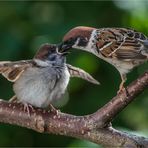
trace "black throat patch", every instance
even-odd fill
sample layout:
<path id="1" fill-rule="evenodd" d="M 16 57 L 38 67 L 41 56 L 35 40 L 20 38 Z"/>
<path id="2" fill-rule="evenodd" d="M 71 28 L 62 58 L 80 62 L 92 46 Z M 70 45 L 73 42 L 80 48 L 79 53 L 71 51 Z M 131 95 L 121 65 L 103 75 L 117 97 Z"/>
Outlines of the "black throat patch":
<path id="1" fill-rule="evenodd" d="M 79 46 L 86 47 L 88 43 L 88 39 L 83 37 L 79 37 L 79 41 L 77 46 Z"/>

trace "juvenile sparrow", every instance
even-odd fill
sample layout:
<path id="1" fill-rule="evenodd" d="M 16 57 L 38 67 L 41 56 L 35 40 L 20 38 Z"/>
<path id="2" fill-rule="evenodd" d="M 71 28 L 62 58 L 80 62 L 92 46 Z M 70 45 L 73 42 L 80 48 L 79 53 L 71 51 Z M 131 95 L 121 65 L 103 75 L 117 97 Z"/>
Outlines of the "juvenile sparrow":
<path id="1" fill-rule="evenodd" d="M 92 53 L 98 57 L 113 65 L 119 72 L 121 76 L 122 81 L 120 85 L 118 93 L 124 88 L 124 84 L 126 80 L 126 74 L 130 71 L 135 67 L 143 63 L 148 61 L 148 38 L 143 34 L 132 29 L 120 28 L 102 28 L 98 29 L 90 27 L 86 27 L 80 26 L 82 27 L 77 27 L 72 29 L 64 36 L 63 41 L 63 42 L 59 48 L 67 50 L 67 49 L 72 47 L 87 51 Z"/>
<path id="2" fill-rule="evenodd" d="M 67 87 L 69 80 L 70 76 L 73 77 L 79 77 L 88 81 L 95 84 L 99 84 L 99 82 L 94 79 L 86 72 L 81 69 L 75 67 L 66 63 L 66 59 L 65 55 L 68 54 L 65 52 L 61 53 L 56 49 L 58 49 L 56 45 L 44 44 L 45 45 L 41 46 L 39 50 L 33 59 L 14 62 L 9 61 L 1 62 L 0 63 L 0 73 L 11 82 L 14 82 L 13 88 L 15 93 L 15 98 L 14 96 L 12 100 L 16 99 L 24 104 L 25 104 L 25 109 L 27 106 L 27 110 L 29 113 L 28 104 L 29 104 L 33 106 L 43 108 L 47 107 L 51 105 L 50 103 L 54 101 L 54 99 L 56 100 L 61 97 Z"/>

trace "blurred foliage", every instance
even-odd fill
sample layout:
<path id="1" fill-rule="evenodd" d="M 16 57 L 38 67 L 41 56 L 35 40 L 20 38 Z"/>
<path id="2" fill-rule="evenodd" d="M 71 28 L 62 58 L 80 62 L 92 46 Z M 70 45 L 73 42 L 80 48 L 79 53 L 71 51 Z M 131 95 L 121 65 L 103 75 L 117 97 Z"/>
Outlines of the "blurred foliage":
<path id="1" fill-rule="evenodd" d="M 148 11 L 148 1 L 133 1 L 111 1 L 71 2 L 65 1 L 61 2 L 56 1 L 48 2 L 31 2 L 27 1 L 15 2 L 0 2 L 0 60 L 19 60 L 32 58 L 36 51 L 42 43 L 59 43 L 61 40 L 63 35 L 70 29 L 76 26 L 91 26 L 99 28 L 104 27 L 130 27 L 138 30 L 148 35 L 148 21 L 147 17 Z M 80 67 L 92 74 L 95 78 L 101 82 L 101 86 L 96 86 L 79 79 L 72 79 L 69 85 L 68 89 L 70 100 L 61 110 L 65 112 L 77 115 L 82 115 L 92 113 L 109 101 L 117 92 L 120 81 L 120 76 L 116 69 L 107 63 L 97 58 L 89 53 L 77 50 L 73 50 L 72 54 L 68 56 L 67 61 L 73 65 Z M 34 131 L 19 127 L 4 124 L 0 124 L 0 146 L 56 146 L 62 146 L 67 147 L 80 146 L 91 147 L 96 145 L 91 143 L 67 137 L 36 133 Z M 133 130 L 148 136 L 148 108 L 147 110 L 148 102 L 148 91 L 146 90 L 142 94 L 123 111 L 120 114 L 113 123 L 114 126 L 122 129 L 124 127 L 128 131 Z M 12 85 L 2 77 L 0 77 L 0 98 L 9 99 L 13 94 Z M 129 74 L 127 84 L 136 78 L 148 68 L 148 64 L 147 63 L 135 69 Z"/>

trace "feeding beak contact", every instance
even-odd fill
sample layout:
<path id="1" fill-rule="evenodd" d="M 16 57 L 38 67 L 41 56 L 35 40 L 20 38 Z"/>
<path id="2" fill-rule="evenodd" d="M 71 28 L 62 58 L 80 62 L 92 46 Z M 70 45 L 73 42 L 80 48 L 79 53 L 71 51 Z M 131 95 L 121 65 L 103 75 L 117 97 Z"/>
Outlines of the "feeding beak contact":
<path id="1" fill-rule="evenodd" d="M 60 49 L 61 45 L 58 45 L 57 49 L 56 47 L 56 51 L 59 55 L 64 56 L 65 56 L 71 52 L 69 52 L 65 51 L 67 50 L 61 50 L 60 52 Z"/>
<path id="2" fill-rule="evenodd" d="M 74 44 L 75 43 L 70 42 L 63 42 L 59 44 L 58 47 L 58 48 L 60 52 L 64 52 L 70 49 L 70 47 L 71 49 Z"/>

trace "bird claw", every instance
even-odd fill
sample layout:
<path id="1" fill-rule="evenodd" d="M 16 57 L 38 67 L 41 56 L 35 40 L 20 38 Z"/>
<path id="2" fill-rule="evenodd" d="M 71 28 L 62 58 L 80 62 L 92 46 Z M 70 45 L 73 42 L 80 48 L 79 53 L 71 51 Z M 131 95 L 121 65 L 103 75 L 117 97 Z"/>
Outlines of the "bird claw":
<path id="1" fill-rule="evenodd" d="M 14 96 L 10 99 L 9 100 L 8 102 L 11 103 L 17 103 L 17 98 L 18 97 Z"/>
<path id="2" fill-rule="evenodd" d="M 24 102 L 20 102 L 19 99 L 18 101 L 16 96 L 14 96 L 8 101 L 11 103 L 22 103 L 23 105 L 23 111 L 26 112 L 27 111 L 28 116 L 31 116 L 30 112 L 30 108 L 33 112 L 34 109 L 32 105 Z M 50 111 L 55 114 L 57 114 L 59 110 L 58 111 L 55 107 L 54 108 L 52 104 L 49 104 Z"/>
<path id="3" fill-rule="evenodd" d="M 56 114 L 57 114 L 58 110 L 54 107 L 52 106 L 54 105 L 49 104 L 50 111 Z"/>
<path id="4" fill-rule="evenodd" d="M 23 106 L 24 110 L 25 113 L 27 111 L 28 116 L 32 116 L 30 114 L 30 109 L 33 110 L 34 110 L 34 109 L 31 104 L 25 103 L 23 103 L 24 108 Z"/>
<path id="5" fill-rule="evenodd" d="M 126 75 L 121 75 L 121 80 L 122 80 L 120 84 L 119 89 L 117 93 L 118 95 L 120 92 L 127 91 L 125 87 L 124 88 L 124 84 L 126 80 Z"/>
<path id="6" fill-rule="evenodd" d="M 125 85 L 121 84 L 117 93 L 118 94 L 119 94 L 124 91 L 125 91 L 127 96 L 129 96 L 129 92 L 128 91 L 124 86 Z"/>
<path id="7" fill-rule="evenodd" d="M 27 111 L 28 116 L 30 116 L 30 109 L 33 110 L 34 110 L 33 106 L 31 104 L 25 103 L 23 101 L 23 103 L 16 99 L 18 98 L 15 96 L 14 96 L 8 101 L 11 103 L 22 103 L 23 105 L 23 109 L 25 113 Z"/>
<path id="8" fill-rule="evenodd" d="M 118 91 L 117 94 L 121 93 L 123 91 L 127 89 L 122 85 L 123 86 L 120 86 Z"/>

